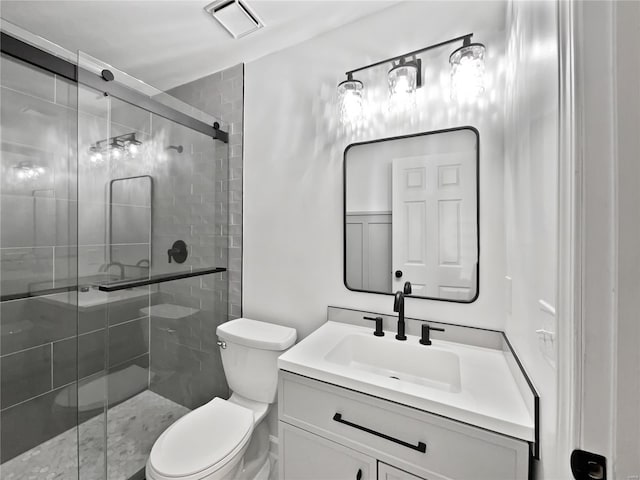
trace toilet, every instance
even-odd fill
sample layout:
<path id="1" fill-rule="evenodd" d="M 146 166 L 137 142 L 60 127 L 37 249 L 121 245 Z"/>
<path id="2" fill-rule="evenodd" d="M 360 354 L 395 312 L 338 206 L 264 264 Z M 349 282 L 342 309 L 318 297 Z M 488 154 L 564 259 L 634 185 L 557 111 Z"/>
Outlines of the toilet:
<path id="1" fill-rule="evenodd" d="M 218 326 L 217 330 L 224 372 L 232 394 L 228 400 L 216 397 L 206 404 L 183 416 L 162 433 L 153 446 L 146 465 L 146 480 L 267 480 L 270 472 L 268 427 L 264 420 L 276 398 L 277 388 L 277 357 L 296 342 L 296 330 L 290 328 L 244 318 L 239 318 Z"/>

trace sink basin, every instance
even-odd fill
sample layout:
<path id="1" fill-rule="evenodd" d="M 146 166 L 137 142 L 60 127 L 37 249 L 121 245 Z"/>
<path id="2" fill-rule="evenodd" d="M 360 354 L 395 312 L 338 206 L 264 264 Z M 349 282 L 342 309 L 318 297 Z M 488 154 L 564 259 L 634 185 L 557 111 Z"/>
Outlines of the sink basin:
<path id="1" fill-rule="evenodd" d="M 432 346 L 413 345 L 396 341 L 383 341 L 376 337 L 354 334 L 346 336 L 325 356 L 325 360 L 348 368 L 370 373 L 386 378 L 395 379 L 399 382 L 406 382 L 454 393 L 461 392 L 460 358 L 455 353 L 439 349 Z"/>

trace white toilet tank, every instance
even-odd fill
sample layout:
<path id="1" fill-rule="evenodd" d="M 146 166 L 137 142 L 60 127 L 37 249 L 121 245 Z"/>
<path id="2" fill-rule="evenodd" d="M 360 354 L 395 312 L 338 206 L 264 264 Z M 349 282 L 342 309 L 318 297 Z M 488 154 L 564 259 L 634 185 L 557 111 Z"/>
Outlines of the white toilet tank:
<path id="1" fill-rule="evenodd" d="M 225 323 L 217 327 L 216 333 L 220 341 L 225 343 L 221 346 L 221 356 L 226 378 L 230 388 L 235 393 L 250 400 L 266 403 L 274 403 L 277 390 L 277 359 L 279 355 L 289 348 L 295 343 L 297 336 L 296 329 L 244 318 L 240 318 Z"/>

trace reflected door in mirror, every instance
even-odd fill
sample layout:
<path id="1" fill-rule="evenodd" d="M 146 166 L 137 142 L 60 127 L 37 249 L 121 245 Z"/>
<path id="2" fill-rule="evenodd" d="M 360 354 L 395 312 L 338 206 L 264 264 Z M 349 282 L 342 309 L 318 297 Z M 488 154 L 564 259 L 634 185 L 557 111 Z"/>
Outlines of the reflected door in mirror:
<path id="1" fill-rule="evenodd" d="M 478 253 L 479 249 L 478 194 L 479 135 L 471 126 L 354 144 L 345 149 L 345 239 L 345 285 L 352 290 L 389 294 L 402 289 L 406 281 L 412 283 L 412 296 L 460 302 L 473 302 L 478 294 Z"/>

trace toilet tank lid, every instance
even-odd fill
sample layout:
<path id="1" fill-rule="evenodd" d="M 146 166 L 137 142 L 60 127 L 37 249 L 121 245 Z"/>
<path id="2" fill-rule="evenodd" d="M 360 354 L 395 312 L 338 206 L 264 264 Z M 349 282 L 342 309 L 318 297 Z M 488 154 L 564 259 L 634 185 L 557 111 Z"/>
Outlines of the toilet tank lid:
<path id="1" fill-rule="evenodd" d="M 216 333 L 221 340 L 227 341 L 254 348 L 265 350 L 283 351 L 290 347 L 295 343 L 297 336 L 296 330 L 292 328 L 269 323 L 245 318 L 239 318 L 222 324 L 217 327 Z"/>

